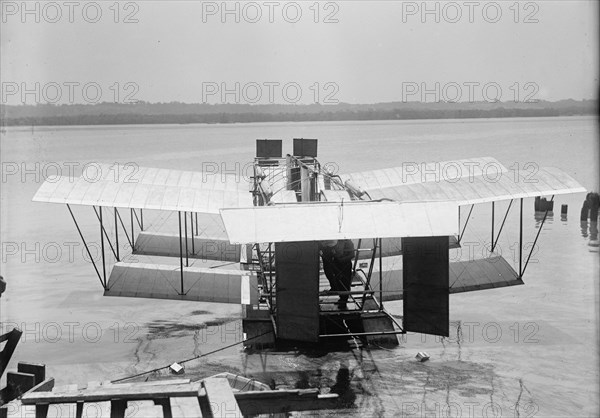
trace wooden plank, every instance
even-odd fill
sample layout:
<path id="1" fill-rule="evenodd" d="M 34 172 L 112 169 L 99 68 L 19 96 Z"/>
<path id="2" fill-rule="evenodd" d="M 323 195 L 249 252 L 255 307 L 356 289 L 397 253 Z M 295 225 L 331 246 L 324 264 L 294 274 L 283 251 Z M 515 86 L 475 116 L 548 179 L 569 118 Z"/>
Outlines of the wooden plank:
<path id="1" fill-rule="evenodd" d="M 87 402 L 82 404 L 81 413 L 82 417 L 111 417 L 111 404 L 108 400 L 103 402 Z M 94 390 L 103 386 L 103 382 L 97 381 L 89 381 L 86 388 L 88 390 Z M 105 387 L 113 385 L 109 382 L 104 382 Z M 128 416 L 132 417 L 135 415 L 130 415 Z"/>
<path id="2" fill-rule="evenodd" d="M 50 392 L 41 392 L 25 394 L 22 399 L 23 404 L 29 405 L 39 403 L 71 403 L 80 401 L 87 402 L 96 402 L 117 399 L 126 401 L 133 400 L 144 400 L 150 398 L 196 396 L 199 387 L 199 383 L 191 383 L 187 384 L 178 384 L 172 385 L 166 384 L 154 386 L 150 388 L 143 386 L 119 387 L 123 385 L 114 385 L 91 390 L 71 390 L 60 393 Z"/>
<path id="3" fill-rule="evenodd" d="M 127 402 L 128 401 L 116 398 L 110 401 L 110 406 L 111 412 L 110 417 L 113 418 L 122 418 L 125 416 L 125 412 L 127 408 Z"/>
<path id="4" fill-rule="evenodd" d="M 15 418 L 32 417 L 36 416 L 35 413 L 35 407 L 22 405 L 19 399 L 15 399 L 5 404 L 0 407 L 0 418 Z"/>
<path id="5" fill-rule="evenodd" d="M 237 400 L 247 400 L 251 399 L 257 401 L 267 399 L 282 399 L 297 396 L 316 399 L 320 393 L 318 388 L 312 388 L 308 389 L 298 389 L 280 390 L 258 391 L 237 392 L 235 396 Z"/>
<path id="6" fill-rule="evenodd" d="M 339 400 L 337 394 L 327 394 L 319 395 L 317 389 L 311 390 L 291 390 L 244 392 L 239 392 L 235 395 L 241 410 L 245 416 L 251 415 L 286 413 L 292 411 L 301 411 L 339 408 Z"/>
<path id="7" fill-rule="evenodd" d="M 190 383 L 190 379 L 184 378 L 179 378 L 177 379 L 163 380 L 149 381 L 145 382 L 125 383 L 111 383 L 111 387 L 119 387 L 132 386 L 147 387 L 169 385 L 181 385 Z"/>
<path id="8" fill-rule="evenodd" d="M 175 398 L 170 398 L 170 404 L 171 408 L 172 418 L 188 418 L 186 417 L 198 418 L 202 417 L 202 415 L 199 402 L 197 397 L 179 397 Z"/>
<path id="9" fill-rule="evenodd" d="M 156 418 L 154 417 L 163 418 L 163 410 L 162 406 L 156 404 L 151 400 L 146 400 L 144 401 L 129 402 L 125 411 L 124 417 L 141 417 Z"/>
<path id="10" fill-rule="evenodd" d="M 242 417 L 242 414 L 232 390 L 227 379 L 225 378 L 208 378 L 203 380 L 202 384 L 206 392 L 208 403 L 213 417 Z"/>
<path id="11" fill-rule="evenodd" d="M 26 373 L 34 375 L 35 385 L 39 384 L 45 380 L 45 365 L 41 364 L 28 363 L 24 362 L 19 362 L 17 367 L 17 371 L 21 373 Z"/>
<path id="12" fill-rule="evenodd" d="M 47 416 L 56 416 L 60 417 L 67 416 L 83 416 L 81 408 L 83 404 L 79 405 L 75 402 L 57 402 L 55 403 L 47 402 L 37 403 L 36 408 L 36 416 L 46 417 Z M 77 384 L 69 384 L 67 385 L 61 385 L 53 387 L 51 392 L 40 392 L 46 394 L 57 394 L 66 393 L 79 390 Z"/>
<path id="13" fill-rule="evenodd" d="M 30 390 L 35 386 L 35 374 L 16 372 L 8 372 L 6 375 L 6 382 L 7 388 L 9 392 L 9 399 L 13 399 Z"/>
<path id="14" fill-rule="evenodd" d="M 83 403 L 81 417 L 95 417 L 102 418 L 111 416 L 110 402 L 106 401 L 106 402 Z M 131 414 L 130 417 L 134 417 Z"/>
<path id="15" fill-rule="evenodd" d="M 320 395 L 318 389 L 238 392 L 233 392 L 226 378 L 208 378 L 203 383 L 203 389 L 198 383 L 185 385 L 192 390 L 187 395 L 179 396 L 182 392 L 178 391 L 176 396 L 167 401 L 168 393 L 154 390 L 162 386 L 139 385 L 137 382 L 131 385 L 115 384 L 102 385 L 93 390 L 76 392 L 104 392 L 103 396 L 112 400 L 115 405 L 111 408 L 109 401 L 98 402 L 86 401 L 79 409 L 80 416 L 96 416 L 100 417 L 117 416 L 131 417 L 162 416 L 170 410 L 173 417 L 200 417 L 200 401 L 208 408 L 210 415 L 218 417 L 225 416 L 229 417 L 249 415 L 330 408 L 335 408 L 338 396 L 334 394 Z M 53 416 L 75 416 L 75 403 L 91 396 L 79 394 L 76 399 L 68 399 L 68 393 L 61 394 L 60 405 L 49 405 L 52 411 L 48 411 L 47 405 L 53 403 L 51 399 L 46 398 L 46 411 Z M 150 399 L 164 400 L 165 408 L 147 401 Z M 30 396 L 23 404 L 31 404 L 34 399 Z M 138 399 L 131 399 L 133 391 Z M 42 402 L 37 401 L 38 406 L 42 406 Z M 163 385 L 163 387 L 177 385 Z"/>
<path id="16" fill-rule="evenodd" d="M 54 384 L 55 383 L 54 378 L 50 378 L 41 382 L 35 386 L 31 389 L 31 392 L 37 392 L 52 391 Z"/>
<path id="17" fill-rule="evenodd" d="M 75 384 L 69 384 L 67 385 L 62 385 L 54 387 L 53 391 L 51 392 L 56 393 L 64 393 L 76 391 L 78 390 L 78 386 Z"/>
<path id="18" fill-rule="evenodd" d="M 99 381 L 89 381 L 87 384 L 86 390 L 87 389 L 91 389 L 99 387 L 102 383 Z"/>
<path id="19" fill-rule="evenodd" d="M 78 417 L 77 412 L 77 405 L 74 403 L 69 403 L 67 404 L 62 404 L 44 405 L 40 408 L 36 408 L 36 416 L 39 417 Z M 46 409 L 44 414 L 44 407 L 47 408 Z"/>

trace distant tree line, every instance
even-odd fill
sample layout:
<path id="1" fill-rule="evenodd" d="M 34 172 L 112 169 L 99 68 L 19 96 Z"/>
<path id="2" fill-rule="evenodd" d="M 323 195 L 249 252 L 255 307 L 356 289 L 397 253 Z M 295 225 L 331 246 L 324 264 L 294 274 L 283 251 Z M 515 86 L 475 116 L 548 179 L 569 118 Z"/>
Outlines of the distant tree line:
<path id="1" fill-rule="evenodd" d="M 110 125 L 133 124 L 180 124 L 201 123 L 208 124 L 270 122 L 343 121 L 385 120 L 437 119 L 535 117 L 543 117 L 585 115 L 596 115 L 598 111 L 597 101 L 578 101 L 569 100 L 558 102 L 545 102 L 529 106 L 518 104 L 503 103 L 492 106 L 479 105 L 457 106 L 450 104 L 428 108 L 426 104 L 419 104 L 418 108 L 395 107 L 391 104 L 327 106 L 282 106 L 256 107 L 241 105 L 223 105 L 209 108 L 196 105 L 176 104 L 180 113 L 174 112 L 171 104 L 151 104 L 145 103 L 132 105 L 104 104 L 100 105 L 26 106 L 5 106 L 1 108 L 3 126 L 60 125 Z M 190 110 L 203 110 L 198 112 L 190 112 Z"/>

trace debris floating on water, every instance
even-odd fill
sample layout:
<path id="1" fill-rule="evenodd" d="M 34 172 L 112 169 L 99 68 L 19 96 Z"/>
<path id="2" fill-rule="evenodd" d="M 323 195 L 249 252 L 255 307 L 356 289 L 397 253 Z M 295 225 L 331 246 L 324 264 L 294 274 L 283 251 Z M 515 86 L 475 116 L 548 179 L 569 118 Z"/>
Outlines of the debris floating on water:
<path id="1" fill-rule="evenodd" d="M 175 362 L 171 365 L 169 367 L 172 373 L 180 375 L 179 374 L 184 374 L 184 367 L 179 364 Z"/>
<path id="2" fill-rule="evenodd" d="M 416 359 L 421 362 L 424 362 L 430 359 L 430 356 L 425 352 L 418 352 L 416 356 Z"/>

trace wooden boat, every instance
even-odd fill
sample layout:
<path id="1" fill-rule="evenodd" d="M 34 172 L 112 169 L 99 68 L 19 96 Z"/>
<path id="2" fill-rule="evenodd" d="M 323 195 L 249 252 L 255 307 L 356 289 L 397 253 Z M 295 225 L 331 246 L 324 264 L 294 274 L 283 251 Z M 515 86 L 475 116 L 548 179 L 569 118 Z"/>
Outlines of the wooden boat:
<path id="1" fill-rule="evenodd" d="M 194 382 L 187 379 L 176 379 L 129 383 L 89 382 L 84 388 L 76 385 L 55 386 L 53 378 L 45 379 L 45 368 L 42 364 L 35 375 L 30 373 L 35 384 L 32 388 L 19 387 L 23 391 L 20 397 L 0 407 L 0 418 L 33 415 L 37 417 L 58 416 L 66 416 L 129 417 L 133 416 L 150 417 L 216 417 L 220 416 L 237 417 L 267 414 L 271 416 L 294 411 L 333 409 L 338 406 L 338 394 L 320 394 L 318 389 L 272 390 L 265 384 L 255 380 L 229 373 L 222 373 Z"/>

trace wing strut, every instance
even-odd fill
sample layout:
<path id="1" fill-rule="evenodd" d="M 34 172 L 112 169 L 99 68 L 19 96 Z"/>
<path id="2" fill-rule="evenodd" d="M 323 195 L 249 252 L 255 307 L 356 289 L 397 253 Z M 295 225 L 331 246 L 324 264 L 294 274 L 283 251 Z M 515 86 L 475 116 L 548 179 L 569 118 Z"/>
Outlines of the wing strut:
<path id="1" fill-rule="evenodd" d="M 491 246 L 493 247 L 494 243 L 494 239 L 495 233 L 494 235 L 495 208 L 495 201 L 492 201 L 491 204 Z"/>
<path id="2" fill-rule="evenodd" d="M 549 211 L 549 207 L 547 206 L 544 216 L 541 223 L 539 227 L 534 241 L 522 271 L 520 271 L 520 277 L 521 279 L 527 267 L 532 254 L 535 248 L 535 246 L 540 235 L 541 231 L 543 227 Z M 554 194 L 550 200 L 552 202 L 554 198 Z M 522 218 L 521 220 L 521 225 L 522 223 Z"/>
<path id="3" fill-rule="evenodd" d="M 115 234 L 115 238 L 116 254 L 116 258 L 118 262 L 120 260 L 119 245 L 118 227 L 117 216 L 117 210 L 115 206 L 114 210 L 114 214 Z"/>
<path id="4" fill-rule="evenodd" d="M 106 238 L 108 242 L 112 252 L 115 257 L 117 261 L 120 261 L 118 253 L 116 252 L 108 235 L 103 225 L 102 206 L 99 206 L 99 213 L 95 206 L 92 206 L 97 217 L 100 223 L 101 231 L 100 230 L 101 237 L 102 239 L 102 235 Z M 117 252 L 118 250 L 118 243 L 117 245 Z M 103 239 L 102 241 L 102 247 L 103 245 Z"/>
<path id="5" fill-rule="evenodd" d="M 520 212 L 519 233 L 519 278 L 522 278 L 522 258 L 523 236 L 523 198 L 521 198 L 520 201 Z"/>
<path id="6" fill-rule="evenodd" d="M 99 218 L 100 228 L 101 247 L 102 257 L 102 266 L 103 270 L 104 284 L 105 288 L 107 287 L 106 270 L 105 254 L 104 237 L 103 232 L 104 230 L 102 216 L 102 208 L 103 207 L 99 206 L 100 210 Z M 94 211 L 96 210 L 94 206 Z M 112 249 L 112 245 L 111 243 L 111 247 Z"/>
<path id="7" fill-rule="evenodd" d="M 140 230 L 144 231 L 143 222 L 143 213 L 141 207 L 140 210 L 140 217 L 138 217 L 137 213 L 136 213 L 134 208 L 132 208 L 134 214 L 139 227 L 140 227 Z"/>
<path id="8" fill-rule="evenodd" d="M 474 204 L 472 204 L 463 229 L 458 238 L 459 245 L 463 236 L 467 226 L 470 219 L 470 217 L 474 207 Z M 460 205 L 459 207 L 459 225 L 460 223 Z"/>
<path id="9" fill-rule="evenodd" d="M 120 214 L 117 208 L 116 207 L 114 208 L 116 216 L 119 220 L 123 230 L 130 245 L 133 252 L 133 242 L 129 237 L 127 230 L 123 222 Z"/>
<path id="10" fill-rule="evenodd" d="M 194 231 L 193 214 L 194 213 L 190 212 L 190 225 L 192 238 L 191 242 L 192 244 L 192 255 L 196 254 L 195 253 L 195 246 Z M 186 240 L 187 242 L 187 239 Z"/>
<path id="11" fill-rule="evenodd" d="M 107 290 L 106 284 L 103 280 L 92 256 L 86 241 L 77 222 L 71 209 L 69 204 L 66 204 L 66 205 L 75 224 L 81 239 L 84 244 L 85 247 L 88 254 L 99 279 L 104 289 Z"/>
<path id="12" fill-rule="evenodd" d="M 382 238 L 379 238 L 379 292 L 380 290 L 379 308 L 380 312 L 383 311 L 383 277 L 382 256 Z"/>
<path id="13" fill-rule="evenodd" d="M 501 225 L 497 235 L 494 242 L 493 225 L 493 220 L 492 223 L 492 235 L 491 252 L 493 252 L 498 242 L 501 233 L 504 226 L 511 207 L 514 199 L 511 199 Z"/>
<path id="14" fill-rule="evenodd" d="M 189 267 L 189 258 L 188 253 L 189 255 L 188 246 L 188 237 L 187 218 L 187 212 L 184 212 L 184 220 L 185 240 L 185 247 L 186 263 L 186 267 Z"/>
<path id="15" fill-rule="evenodd" d="M 179 231 L 179 239 L 180 255 L 179 260 L 180 258 L 180 282 L 181 290 L 180 295 L 184 295 L 184 280 L 183 259 L 183 253 L 182 238 L 182 234 L 181 227 L 182 229 L 181 220 L 181 211 L 178 211 Z"/>
<path id="16" fill-rule="evenodd" d="M 130 216 L 131 232 L 132 248 L 132 252 L 135 251 L 135 244 L 134 225 L 134 218 L 133 220 L 134 213 L 134 209 L 132 208 L 130 208 Z"/>

